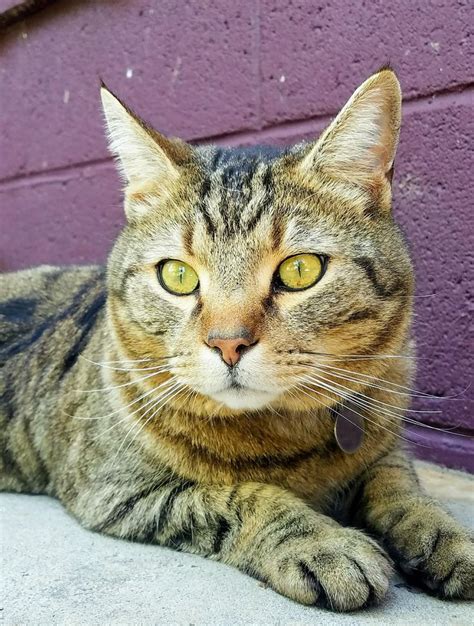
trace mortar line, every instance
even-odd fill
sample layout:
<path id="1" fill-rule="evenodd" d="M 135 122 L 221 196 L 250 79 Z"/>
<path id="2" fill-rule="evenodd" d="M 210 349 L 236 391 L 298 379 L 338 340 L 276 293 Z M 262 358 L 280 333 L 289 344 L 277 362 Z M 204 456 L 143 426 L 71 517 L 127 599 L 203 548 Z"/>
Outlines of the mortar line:
<path id="1" fill-rule="evenodd" d="M 246 129 L 187 140 L 192 144 L 206 144 L 213 143 L 232 146 L 240 144 L 264 142 L 266 138 L 296 134 L 308 134 L 316 130 L 319 126 L 327 124 L 334 118 L 338 111 L 320 114 L 308 118 L 289 120 L 262 127 L 258 129 Z M 78 162 L 41 171 L 35 171 L 18 174 L 0 179 L 0 191 L 3 187 L 14 188 L 33 183 L 50 182 L 54 176 L 59 180 L 68 179 L 67 174 L 71 172 L 80 171 L 102 165 L 112 163 L 112 157 L 109 156 L 86 161 Z M 409 113 L 443 108 L 449 105 L 453 100 L 470 102 L 474 95 L 474 83 L 469 83 L 437 91 L 427 95 L 418 95 L 403 101 L 404 114 Z"/>

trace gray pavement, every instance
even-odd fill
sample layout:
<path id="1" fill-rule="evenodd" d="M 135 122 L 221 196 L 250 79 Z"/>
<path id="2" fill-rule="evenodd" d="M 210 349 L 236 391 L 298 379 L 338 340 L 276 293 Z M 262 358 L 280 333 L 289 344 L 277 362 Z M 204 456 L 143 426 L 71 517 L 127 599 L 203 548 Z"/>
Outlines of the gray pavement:
<path id="1" fill-rule="evenodd" d="M 319 609 L 295 604 L 252 579 L 225 565 L 158 547 L 130 543 L 88 532 L 66 513 L 58 501 L 42 496 L 0 494 L 1 617 L 5 625 L 110 624 L 257 625 L 293 625 L 300 624 L 337 625 L 473 625 L 474 621 L 473 604 L 462 602 L 441 602 L 411 588 L 399 579 L 394 579 L 388 597 L 382 606 L 357 613 L 338 615 Z M 420 463 L 419 473 L 427 488 L 448 506 L 456 517 L 472 527 L 474 514 L 474 477 Z"/>

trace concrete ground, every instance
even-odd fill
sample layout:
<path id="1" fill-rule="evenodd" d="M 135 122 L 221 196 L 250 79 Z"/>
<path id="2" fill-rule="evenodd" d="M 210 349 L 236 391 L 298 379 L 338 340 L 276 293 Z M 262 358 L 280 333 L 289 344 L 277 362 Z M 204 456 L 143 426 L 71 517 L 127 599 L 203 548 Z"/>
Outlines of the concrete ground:
<path id="1" fill-rule="evenodd" d="M 305 624 L 332 625 L 386 624 L 395 625 L 474 625 L 473 604 L 460 602 L 440 602 L 410 587 L 398 578 L 393 581 L 388 597 L 382 606 L 357 613 L 337 615 L 320 609 L 295 604 L 232 568 L 200 558 L 157 547 L 130 543 L 88 532 L 66 513 L 58 502 L 46 497 L 0 494 L 0 504 L 2 600 L 0 615 L 6 625 L 101 624 L 133 624 L 233 625 L 237 624 L 288 625 Z M 419 462 L 418 468 L 421 478 L 429 491 L 445 502 L 457 518 L 472 527 L 474 515 L 474 477 Z"/>

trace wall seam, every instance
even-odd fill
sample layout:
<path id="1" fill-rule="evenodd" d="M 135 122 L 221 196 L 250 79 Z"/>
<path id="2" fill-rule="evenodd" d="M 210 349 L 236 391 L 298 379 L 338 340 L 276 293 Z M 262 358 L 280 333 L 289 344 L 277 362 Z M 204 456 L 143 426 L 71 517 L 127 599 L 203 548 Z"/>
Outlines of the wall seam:
<path id="1" fill-rule="evenodd" d="M 264 142 L 266 138 L 272 138 L 276 134 L 282 136 L 294 134 L 307 134 L 316 131 L 318 127 L 327 123 L 336 115 L 337 111 L 300 119 L 288 120 L 266 126 L 262 126 L 258 129 L 243 129 L 238 131 L 209 136 L 190 140 L 192 144 L 203 144 L 214 143 L 228 145 L 235 145 L 253 142 L 257 139 Z M 51 182 L 60 182 L 74 176 L 67 176 L 69 172 L 80 171 L 112 163 L 112 157 L 108 156 L 87 161 L 77 162 L 41 171 L 32 171 L 11 176 L 0 179 L 0 191 L 27 186 L 29 180 L 32 187 L 36 180 L 40 184 Z M 464 102 L 469 103 L 474 95 L 474 83 L 467 83 L 460 86 L 441 90 L 422 96 L 404 99 L 404 114 L 447 107 L 454 103 Z M 40 180 L 44 178 L 44 183 Z"/>

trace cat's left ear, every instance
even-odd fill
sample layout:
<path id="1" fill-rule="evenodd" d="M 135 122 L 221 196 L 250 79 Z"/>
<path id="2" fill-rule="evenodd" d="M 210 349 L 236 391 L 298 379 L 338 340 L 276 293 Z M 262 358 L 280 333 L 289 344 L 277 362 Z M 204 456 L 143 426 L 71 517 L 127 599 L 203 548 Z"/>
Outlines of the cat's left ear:
<path id="1" fill-rule="evenodd" d="M 139 194 L 142 189 L 156 187 L 164 197 L 180 176 L 182 167 L 192 159 L 192 150 L 190 146 L 178 139 L 170 139 L 162 135 L 150 127 L 129 109 L 111 92 L 102 83 L 101 92 L 102 105 L 105 117 L 110 151 L 115 156 L 118 163 L 120 172 L 127 183 L 126 196 L 126 208 L 127 214 L 138 214 L 146 211 L 146 203 L 132 203 L 134 193 Z"/>
<path id="2" fill-rule="evenodd" d="M 373 190 L 390 187 L 393 165 L 398 142 L 401 119 L 401 89 L 395 73 L 390 69 L 383 69 L 370 77 L 359 87 L 328 128 L 306 154 L 300 163 L 300 167 L 304 174 L 309 175 L 317 170 L 327 174 L 332 177 L 342 179 Z"/>

